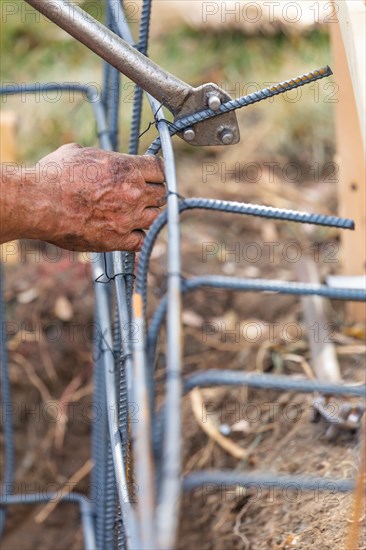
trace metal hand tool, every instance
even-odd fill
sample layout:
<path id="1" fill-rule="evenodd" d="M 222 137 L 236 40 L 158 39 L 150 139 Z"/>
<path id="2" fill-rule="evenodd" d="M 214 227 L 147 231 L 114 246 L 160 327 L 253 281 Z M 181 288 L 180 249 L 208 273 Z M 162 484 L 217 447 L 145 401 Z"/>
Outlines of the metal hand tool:
<path id="1" fill-rule="evenodd" d="M 221 104 L 231 100 L 230 96 L 215 84 L 207 83 L 195 88 L 174 76 L 149 59 L 75 4 L 66 0 L 26 0 L 30 5 L 116 68 L 170 110 L 175 117 L 175 121 L 208 108 L 218 112 Z M 227 145 L 229 135 L 231 145 L 240 141 L 240 135 L 235 112 L 225 112 L 216 117 L 197 123 L 191 128 L 178 134 L 192 145 Z"/>

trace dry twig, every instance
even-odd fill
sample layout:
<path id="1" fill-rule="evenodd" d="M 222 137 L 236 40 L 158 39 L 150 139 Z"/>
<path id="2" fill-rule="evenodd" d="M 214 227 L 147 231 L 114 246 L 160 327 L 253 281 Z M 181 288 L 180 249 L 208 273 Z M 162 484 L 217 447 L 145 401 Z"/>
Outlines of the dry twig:
<path id="1" fill-rule="evenodd" d="M 202 397 L 202 395 L 199 389 L 195 388 L 190 393 L 192 410 L 196 419 L 203 431 L 223 449 L 237 459 L 244 459 L 247 455 L 247 451 L 226 437 L 222 435 L 214 424 L 211 419 L 208 418 L 206 413 L 207 422 L 203 422 L 203 414 L 205 414 L 206 410 Z"/>
<path id="2" fill-rule="evenodd" d="M 34 518 L 36 523 L 43 523 L 47 518 L 54 510 L 62 499 L 68 494 L 72 491 L 73 487 L 76 486 L 79 481 L 89 474 L 92 469 L 93 465 L 93 461 L 89 458 L 80 469 L 76 472 L 66 481 L 59 494 L 52 502 L 48 502 L 38 514 Z"/>

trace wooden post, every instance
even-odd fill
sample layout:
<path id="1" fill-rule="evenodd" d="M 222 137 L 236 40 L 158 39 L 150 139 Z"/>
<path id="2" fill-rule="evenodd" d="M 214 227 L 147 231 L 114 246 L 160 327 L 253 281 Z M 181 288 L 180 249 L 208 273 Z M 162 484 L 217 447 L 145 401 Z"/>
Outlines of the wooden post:
<path id="1" fill-rule="evenodd" d="M 339 166 L 339 215 L 354 219 L 356 226 L 355 231 L 343 231 L 342 236 L 340 256 L 342 274 L 349 276 L 358 276 L 366 274 L 366 217 L 365 213 L 366 195 L 365 166 L 365 44 L 365 22 L 366 10 L 364 0 L 343 0 L 335 2 L 338 8 L 338 15 L 339 23 L 330 23 L 333 53 L 333 68 L 336 82 L 339 87 L 336 109 L 337 158 Z M 349 322 L 366 321 L 366 306 L 362 303 L 350 303 L 347 310 Z"/>
<path id="2" fill-rule="evenodd" d="M 311 356 L 311 365 L 313 368 L 317 379 L 325 382 L 340 383 L 342 378 L 334 344 L 329 341 L 327 331 L 328 323 L 325 311 L 325 299 L 318 296 L 303 296 L 301 300 L 303 308 L 305 324 L 309 339 L 309 345 Z M 320 284 L 319 275 L 316 264 L 311 257 L 303 257 L 296 265 L 299 280 L 303 282 L 316 285 Z M 316 322 L 320 334 L 315 335 L 314 328 Z"/>

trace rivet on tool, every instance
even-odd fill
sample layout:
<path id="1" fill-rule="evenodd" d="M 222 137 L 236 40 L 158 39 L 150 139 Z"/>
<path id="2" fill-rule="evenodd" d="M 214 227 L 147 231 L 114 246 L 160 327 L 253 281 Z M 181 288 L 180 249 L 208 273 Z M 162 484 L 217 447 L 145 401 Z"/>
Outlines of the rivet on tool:
<path id="1" fill-rule="evenodd" d="M 233 142 L 234 136 L 231 130 L 227 128 L 224 128 L 220 134 L 220 138 L 221 142 L 225 145 L 229 145 L 230 144 Z"/>
<path id="2" fill-rule="evenodd" d="M 208 98 L 208 107 L 214 111 L 215 111 L 219 110 L 221 105 L 221 101 L 219 96 L 215 94 L 211 94 Z"/>
<path id="3" fill-rule="evenodd" d="M 183 136 L 185 140 L 189 142 L 194 140 L 195 136 L 195 132 L 193 128 L 188 128 L 184 130 Z"/>

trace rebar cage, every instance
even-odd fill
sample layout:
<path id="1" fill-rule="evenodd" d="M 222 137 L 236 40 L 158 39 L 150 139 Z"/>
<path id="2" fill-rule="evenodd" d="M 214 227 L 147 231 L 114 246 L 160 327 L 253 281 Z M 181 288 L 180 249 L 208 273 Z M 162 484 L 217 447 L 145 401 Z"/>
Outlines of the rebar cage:
<path id="1" fill-rule="evenodd" d="M 167 192 L 167 208 L 154 223 L 146 237 L 139 259 L 136 278 L 134 274 L 134 254 L 123 252 L 93 255 L 92 263 L 96 302 L 94 390 L 93 402 L 101 413 L 93 423 L 92 454 L 94 465 L 92 476 L 93 494 L 84 495 L 73 492 L 62 498 L 80 505 L 85 549 L 170 549 L 174 547 L 178 523 L 180 493 L 211 483 L 239 484 L 245 487 L 253 484 L 265 488 L 270 482 L 279 488 L 295 486 L 303 490 L 326 490 L 351 491 L 355 480 L 278 475 L 265 472 L 255 474 L 244 471 L 197 471 L 183 478 L 181 470 L 181 397 L 195 387 L 230 385 L 324 394 L 365 396 L 365 386 L 326 383 L 311 380 L 228 370 L 207 370 L 182 378 L 181 309 L 181 294 L 200 288 L 230 289 L 237 292 L 252 291 L 321 296 L 338 300 L 365 300 L 365 291 L 315 285 L 256 279 L 243 279 L 220 276 L 201 276 L 185 280 L 181 274 L 180 243 L 180 213 L 186 210 L 205 209 L 282 220 L 352 229 L 352 221 L 330 216 L 317 215 L 236 202 L 195 198 L 181 199 L 176 176 L 172 135 L 209 116 L 216 116 L 221 113 L 205 112 L 185 117 L 177 124 L 169 123 L 164 117 L 162 105 L 148 95 L 159 136 L 148 150 L 147 154 L 157 154 L 161 147 L 164 160 Z M 108 63 L 104 63 L 103 97 L 92 96 L 85 85 L 46 84 L 47 89 L 72 90 L 88 94 L 97 124 L 100 147 L 106 150 L 118 150 L 120 73 Z M 150 255 L 159 233 L 165 225 L 169 229 L 166 272 L 167 291 L 148 324 L 146 319 L 147 281 Z M 0 512 L 0 533 L 3 532 L 7 506 L 15 504 L 33 504 L 53 499 L 54 495 L 35 494 L 31 495 L 12 494 L 10 489 L 14 480 L 14 451 L 11 415 L 4 414 L 4 470 Z M 106 0 L 106 25 L 114 32 L 147 56 L 151 0 L 143 0 L 138 41 L 135 43 L 124 13 L 123 2 Z M 154 361 L 158 336 L 165 319 L 166 330 L 166 352 L 165 403 L 158 411 L 155 406 Z M 138 154 L 143 90 L 137 87 L 134 95 L 129 153 Z M 5 333 L 2 329 L 1 366 L 1 398 L 3 410 L 11 406 Z M 232 102 L 231 109 L 249 105 L 290 88 L 286 86 L 264 90 Z M 137 422 L 129 422 L 129 410 L 132 403 L 138 412 Z M 2 328 L 5 321 L 3 291 L 1 287 L 0 318 Z M 34 93 L 40 86 L 29 85 L 22 88 L 22 93 Z M 17 88 L 6 87 L 0 89 L 0 94 L 16 94 Z M 314 72 L 310 78 L 321 78 L 322 74 Z M 294 80 L 291 85 L 295 87 L 305 83 Z"/>

